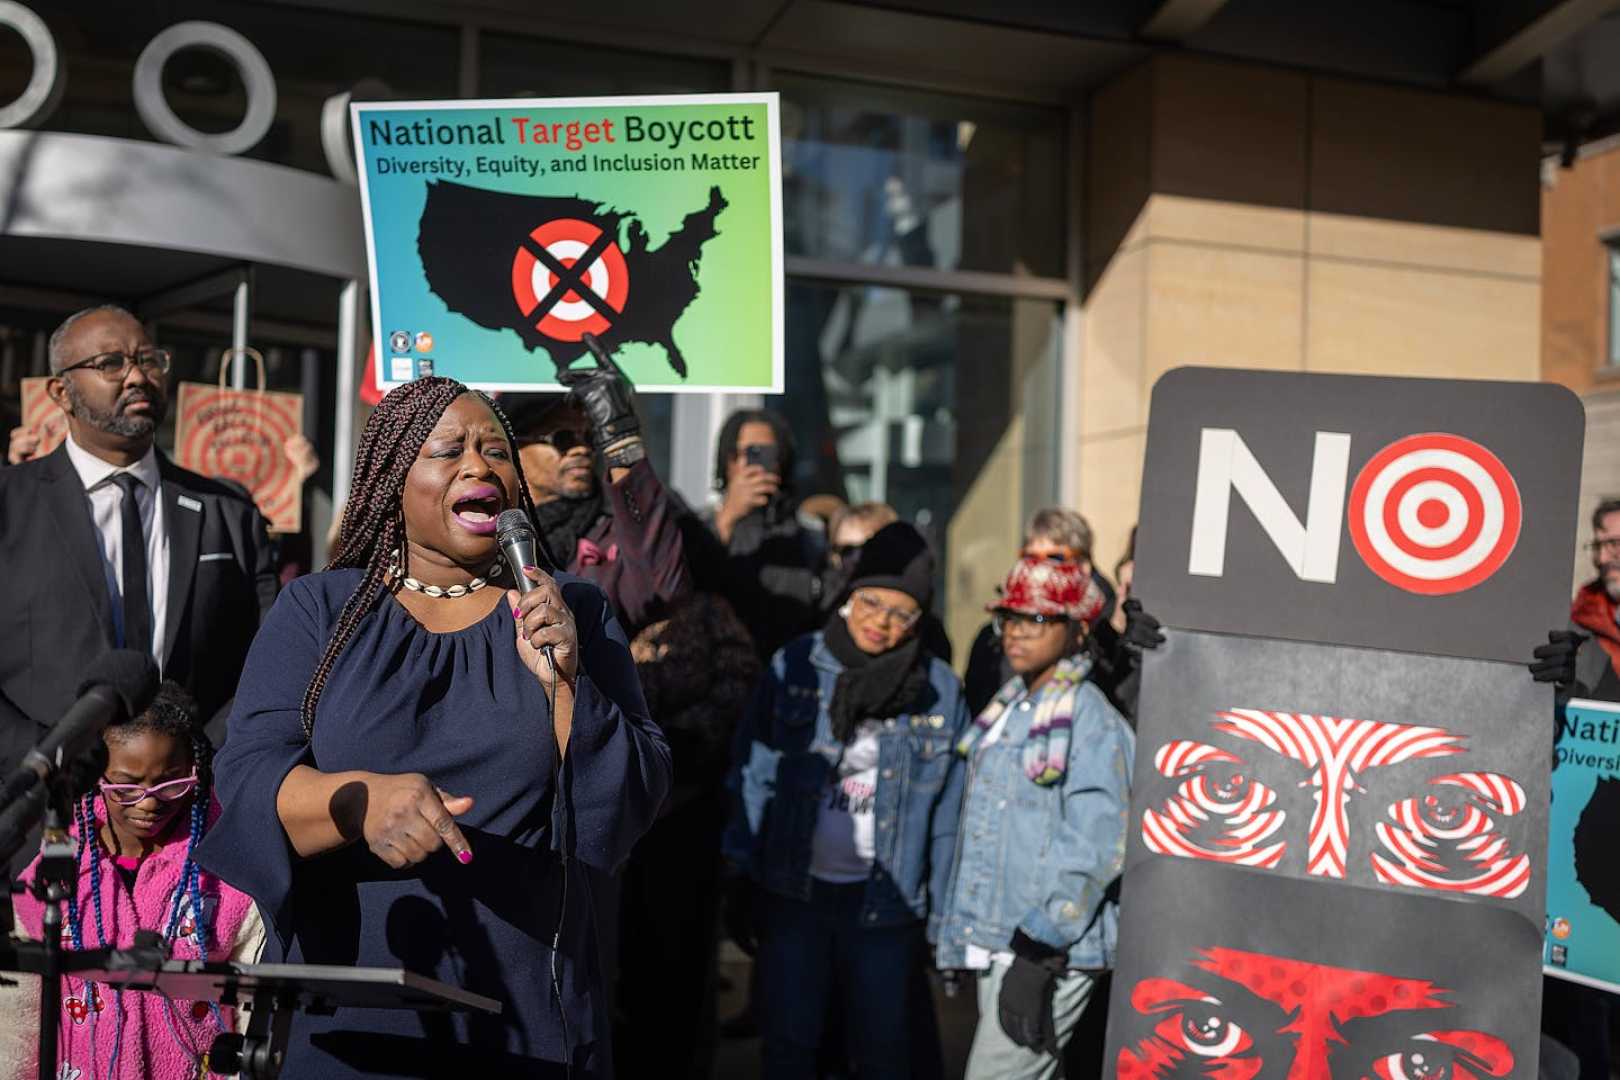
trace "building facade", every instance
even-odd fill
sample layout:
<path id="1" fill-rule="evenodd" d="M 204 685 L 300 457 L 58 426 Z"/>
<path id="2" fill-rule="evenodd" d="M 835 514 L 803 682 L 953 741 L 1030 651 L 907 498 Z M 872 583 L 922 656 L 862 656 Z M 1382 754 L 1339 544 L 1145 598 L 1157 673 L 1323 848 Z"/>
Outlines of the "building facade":
<path id="1" fill-rule="evenodd" d="M 1620 140 L 1609 139 L 1591 143 L 1565 163 L 1550 157 L 1544 162 L 1542 187 L 1543 259 L 1542 375 L 1546 380 L 1561 383 L 1580 395 L 1586 407 L 1588 423 L 1581 489 L 1580 549 L 1574 560 L 1573 574 L 1576 585 L 1593 577 L 1590 559 L 1584 546 L 1591 536 L 1589 512 L 1601 499 L 1620 495 L 1620 324 L 1620 184 Z"/>
<path id="2" fill-rule="evenodd" d="M 1151 386 L 1179 364 L 1493 378 L 1537 378 L 1542 340 L 1539 164 L 1550 116 L 1541 72 L 1594 15 L 1572 20 L 1569 4 L 1524 5 L 1509 21 L 1490 4 L 1331 1 L 1288 12 L 1263 3 L 1123 0 L 1058 8 L 1016 2 L 990 14 L 963 0 L 629 3 L 581 13 L 506 0 L 465 3 L 365 0 L 137 0 L 122 4 L 0 2 L 0 129 L 0 207 L 0 399 L 14 404 L 18 379 L 44 371 L 43 333 L 67 311 L 104 297 L 130 304 L 178 351 L 178 378 L 213 380 L 225 347 L 242 340 L 266 352 L 269 385 L 306 393 L 306 425 L 325 461 L 309 517 L 318 533 L 345 489 L 358 369 L 366 354 L 360 215 L 343 121 L 346 100 L 771 90 L 782 93 L 787 365 L 785 394 L 764 401 L 788 414 L 801 448 L 798 490 L 891 502 L 941 545 L 946 625 L 964 651 L 1035 507 L 1057 502 L 1078 506 L 1097 526 L 1099 563 L 1111 569 L 1135 520 Z M 690 501 L 708 495 L 717 427 L 745 398 L 687 395 L 644 399 L 656 460 Z"/>

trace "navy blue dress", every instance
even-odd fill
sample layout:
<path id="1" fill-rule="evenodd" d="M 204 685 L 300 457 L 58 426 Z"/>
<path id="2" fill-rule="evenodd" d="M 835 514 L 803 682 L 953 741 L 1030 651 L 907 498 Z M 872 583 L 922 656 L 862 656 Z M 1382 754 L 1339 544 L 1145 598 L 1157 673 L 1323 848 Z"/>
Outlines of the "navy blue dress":
<path id="1" fill-rule="evenodd" d="M 306 743 L 299 720 L 301 700 L 339 613 L 363 573 L 345 569 L 299 578 L 283 591 L 250 650 L 215 773 L 223 814 L 199 847 L 198 862 L 256 899 L 272 929 L 265 961 L 407 968 L 503 1002 L 500 1017 L 344 1009 L 330 1017 L 298 1017 L 282 1076 L 289 1079 L 394 1076 L 561 1076 L 566 1052 L 577 1078 L 609 1074 L 608 1009 L 597 960 L 586 875 L 576 863 L 565 876 L 554 848 L 554 737 L 544 688 L 517 656 L 512 614 L 503 602 L 475 626 L 444 634 L 427 631 L 389 596 L 365 618 L 329 676 L 317 713 L 313 743 Z M 582 658 L 564 784 L 573 820 L 566 840 L 575 859 L 601 871 L 616 868 L 652 821 L 670 783 L 668 746 L 648 714 L 624 636 L 598 586 L 563 574 L 557 580 L 577 622 Z M 422 773 L 446 792 L 475 797 L 474 809 L 458 821 L 475 857 L 465 867 L 443 850 L 416 867 L 393 871 L 359 842 L 307 861 L 294 854 L 276 812 L 276 795 L 287 773 L 298 763 L 330 772 Z M 551 941 L 561 921 L 560 998 L 553 990 Z"/>

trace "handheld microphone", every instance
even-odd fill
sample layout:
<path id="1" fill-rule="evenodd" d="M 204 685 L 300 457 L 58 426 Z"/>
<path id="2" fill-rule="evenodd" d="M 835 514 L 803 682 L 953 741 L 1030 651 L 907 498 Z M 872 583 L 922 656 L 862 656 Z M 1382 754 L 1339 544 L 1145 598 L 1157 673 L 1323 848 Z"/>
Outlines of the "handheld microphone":
<path id="1" fill-rule="evenodd" d="M 508 509 L 497 517 L 496 539 L 504 560 L 515 582 L 515 588 L 521 596 L 540 587 L 523 572 L 525 566 L 539 566 L 541 546 L 537 535 L 527 515 L 520 509 Z M 556 668 L 552 646 L 544 645 L 542 650 L 555 680 Z"/>

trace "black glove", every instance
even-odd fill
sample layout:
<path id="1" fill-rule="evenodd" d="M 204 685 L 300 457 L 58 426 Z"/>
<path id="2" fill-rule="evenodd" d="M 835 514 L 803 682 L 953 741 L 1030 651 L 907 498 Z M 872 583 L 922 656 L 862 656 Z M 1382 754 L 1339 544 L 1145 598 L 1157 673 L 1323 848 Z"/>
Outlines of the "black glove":
<path id="1" fill-rule="evenodd" d="M 1146 612 L 1138 599 L 1132 598 L 1125 601 L 1122 609 L 1126 616 L 1126 625 L 1120 641 L 1127 649 L 1138 653 L 1146 649 L 1156 648 L 1167 640 L 1161 630 L 1161 623 L 1157 618 Z"/>
<path id="2" fill-rule="evenodd" d="M 590 333 L 583 339 L 597 361 L 598 367 L 592 370 L 561 370 L 558 375 L 559 382 L 569 388 L 569 397 L 582 407 L 589 422 L 593 445 L 610 467 L 627 468 L 645 457 L 640 431 L 640 423 L 634 406 L 632 390 L 622 371 Z"/>
<path id="3" fill-rule="evenodd" d="M 1012 1042 L 1025 1048 L 1057 1055 L 1059 1051 L 1052 1013 L 1052 1003 L 1058 974 L 1063 970 L 1065 957 L 1062 952 L 1029 938 L 1021 930 L 1015 932 L 1011 944 L 1014 960 L 1003 980 L 998 1000 L 998 1018 L 1003 1031 Z"/>
<path id="4" fill-rule="evenodd" d="M 1548 642 L 1535 648 L 1533 652 L 1534 661 L 1528 665 L 1534 681 L 1553 683 L 1558 694 L 1565 696 L 1585 696 L 1591 692 L 1576 682 L 1576 660 L 1581 643 L 1587 640 L 1587 636 L 1570 631 L 1551 631 L 1548 635 Z"/>
<path id="5" fill-rule="evenodd" d="M 730 939 L 748 956 L 754 956 L 758 947 L 758 932 L 756 890 L 752 881 L 745 877 L 739 876 L 726 881 L 722 913 L 723 924 Z"/>

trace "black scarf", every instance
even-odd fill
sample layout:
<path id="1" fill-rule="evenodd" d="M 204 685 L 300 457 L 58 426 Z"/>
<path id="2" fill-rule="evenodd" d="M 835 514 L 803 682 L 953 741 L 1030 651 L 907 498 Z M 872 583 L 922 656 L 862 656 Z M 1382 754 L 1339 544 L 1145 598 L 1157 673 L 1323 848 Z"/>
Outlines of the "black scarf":
<path id="1" fill-rule="evenodd" d="M 577 554 L 579 539 L 584 536 L 602 513 L 603 501 L 600 490 L 594 487 L 588 495 L 578 498 L 560 497 L 535 507 L 535 515 L 549 553 L 560 562 L 557 569 L 567 571 L 573 564 Z"/>
<path id="2" fill-rule="evenodd" d="M 835 613 L 824 627 L 824 638 L 830 652 L 846 669 L 837 676 L 830 707 L 831 729 L 835 739 L 847 745 L 861 722 L 868 719 L 893 717 L 919 700 L 928 684 L 929 654 L 923 650 L 920 639 L 914 636 L 890 651 L 875 656 L 864 652 L 855 644 L 842 617 Z"/>

